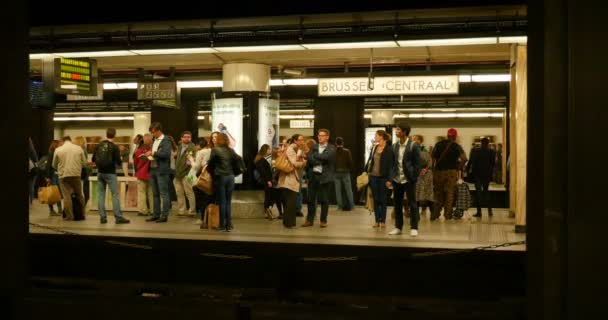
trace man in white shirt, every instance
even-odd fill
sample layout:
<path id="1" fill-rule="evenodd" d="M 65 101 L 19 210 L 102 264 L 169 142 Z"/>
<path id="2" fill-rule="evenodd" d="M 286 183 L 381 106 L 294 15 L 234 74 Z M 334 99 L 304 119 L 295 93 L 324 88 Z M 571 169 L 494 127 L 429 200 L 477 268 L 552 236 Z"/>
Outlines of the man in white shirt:
<path id="1" fill-rule="evenodd" d="M 418 236 L 418 228 L 419 214 L 416 199 L 416 183 L 421 168 L 420 163 L 420 147 L 414 142 L 409 137 L 411 129 L 408 124 L 402 123 L 396 127 L 396 133 L 398 140 L 393 145 L 393 152 L 395 155 L 394 167 L 392 171 L 392 178 L 388 185 L 393 185 L 394 195 L 395 221 L 395 229 L 390 232 L 389 235 L 401 235 L 403 226 L 403 206 L 404 194 L 407 198 L 410 214 L 410 235 L 413 237 Z"/>
<path id="2" fill-rule="evenodd" d="M 57 170 L 58 175 L 60 182 L 60 186 L 64 200 L 64 209 L 65 215 L 64 220 L 75 220 L 71 195 L 75 194 L 79 202 L 83 215 L 84 220 L 85 202 L 82 190 L 81 172 L 86 160 L 83 149 L 79 146 L 72 143 L 70 137 L 66 136 L 61 140 L 65 143 L 56 149 L 53 157 L 52 164 L 53 168 Z"/>

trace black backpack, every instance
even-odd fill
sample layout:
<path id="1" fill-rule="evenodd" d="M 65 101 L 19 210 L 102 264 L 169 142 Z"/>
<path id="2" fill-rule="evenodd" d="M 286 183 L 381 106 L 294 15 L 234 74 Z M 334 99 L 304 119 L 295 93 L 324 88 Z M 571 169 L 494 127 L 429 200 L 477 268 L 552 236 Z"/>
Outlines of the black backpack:
<path id="1" fill-rule="evenodd" d="M 96 149 L 95 154 L 95 163 L 97 167 L 110 167 L 116 164 L 114 162 L 112 143 L 108 141 L 104 141 L 99 143 Z"/>
<path id="2" fill-rule="evenodd" d="M 41 157 L 38 162 L 37 161 L 35 165 L 38 173 L 46 176 L 48 173 L 49 168 L 50 164 L 50 160 L 47 154 L 46 156 Z"/>
<path id="3" fill-rule="evenodd" d="M 233 150 L 232 149 L 233 154 L 232 157 L 232 168 L 235 176 L 237 176 L 245 173 L 247 170 L 245 163 L 242 157 L 239 155 Z"/>

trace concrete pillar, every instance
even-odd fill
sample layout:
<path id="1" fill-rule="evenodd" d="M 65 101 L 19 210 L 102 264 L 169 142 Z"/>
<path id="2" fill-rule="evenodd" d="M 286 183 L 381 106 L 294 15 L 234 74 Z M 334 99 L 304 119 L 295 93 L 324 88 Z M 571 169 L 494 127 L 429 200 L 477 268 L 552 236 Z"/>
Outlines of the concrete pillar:
<path id="1" fill-rule="evenodd" d="M 515 214 L 516 226 L 516 232 L 525 232 L 526 220 L 526 203 L 527 159 L 527 134 L 528 130 L 527 125 L 528 121 L 527 82 L 527 46 L 523 45 L 514 45 L 512 49 L 512 55 L 511 74 L 512 78 L 511 85 L 511 106 L 510 110 L 511 130 L 511 147 L 510 176 L 511 180 L 510 189 L 510 212 Z"/>

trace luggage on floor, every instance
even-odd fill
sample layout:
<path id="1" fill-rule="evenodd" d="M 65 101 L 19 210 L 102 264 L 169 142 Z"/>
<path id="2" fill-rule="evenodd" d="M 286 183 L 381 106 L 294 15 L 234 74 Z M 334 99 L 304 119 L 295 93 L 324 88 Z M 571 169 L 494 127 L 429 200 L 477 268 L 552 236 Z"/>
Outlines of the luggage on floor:
<path id="1" fill-rule="evenodd" d="M 201 229 L 218 229 L 220 225 L 220 218 L 219 205 L 212 203 L 207 206 L 207 207 L 204 214 L 204 219 L 202 224 L 201 225 Z"/>
<path id="2" fill-rule="evenodd" d="M 468 185 L 468 184 L 461 180 L 456 184 L 455 197 L 454 213 L 453 214 L 454 218 L 458 219 L 462 218 L 465 212 L 470 208 L 472 203 L 472 199 Z"/>
<path id="3" fill-rule="evenodd" d="M 74 221 L 78 221 L 86 219 L 83 210 L 83 206 L 78 196 L 74 193 L 71 194 L 72 204 L 72 208 L 74 219 Z"/>

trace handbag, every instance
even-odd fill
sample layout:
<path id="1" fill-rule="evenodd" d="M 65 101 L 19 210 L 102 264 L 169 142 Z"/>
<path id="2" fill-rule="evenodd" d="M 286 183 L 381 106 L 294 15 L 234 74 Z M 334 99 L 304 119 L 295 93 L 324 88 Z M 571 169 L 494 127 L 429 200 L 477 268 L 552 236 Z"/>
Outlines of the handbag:
<path id="1" fill-rule="evenodd" d="M 41 204 L 47 204 L 52 205 L 57 203 L 61 201 L 61 195 L 59 190 L 57 186 L 49 184 L 45 187 L 43 187 L 39 188 L 38 194 L 38 198 Z"/>
<path id="2" fill-rule="evenodd" d="M 286 154 L 286 152 L 281 152 L 283 153 L 280 153 L 275 161 L 274 165 L 276 169 L 282 172 L 286 173 L 290 173 L 294 171 L 295 169 L 291 162 L 289 160 Z"/>
<path id="3" fill-rule="evenodd" d="M 366 186 L 369 184 L 369 177 L 367 172 L 363 172 L 362 174 L 358 176 L 356 180 L 357 190 L 360 191 Z"/>
<path id="4" fill-rule="evenodd" d="M 207 166 L 204 166 L 197 180 L 196 185 L 197 188 L 202 191 L 209 195 L 212 195 L 214 190 L 213 189 L 213 179 L 211 175 L 207 169 Z"/>
<path id="5" fill-rule="evenodd" d="M 203 224 L 202 222 L 200 229 L 218 229 L 220 225 L 219 210 L 219 206 L 216 204 L 212 203 L 207 206 L 207 207 L 205 211 Z"/>

